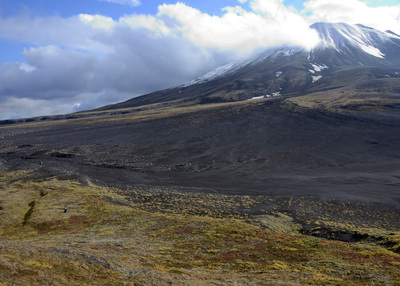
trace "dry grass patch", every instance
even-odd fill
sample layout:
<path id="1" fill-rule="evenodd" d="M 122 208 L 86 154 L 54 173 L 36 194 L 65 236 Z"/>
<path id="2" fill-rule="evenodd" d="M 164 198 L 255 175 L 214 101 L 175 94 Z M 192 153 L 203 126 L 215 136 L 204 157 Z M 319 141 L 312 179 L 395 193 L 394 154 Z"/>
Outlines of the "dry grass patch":
<path id="1" fill-rule="evenodd" d="M 371 243 L 347 243 L 300 235 L 295 228 L 290 228 L 290 219 L 283 215 L 263 220 L 262 225 L 249 216 L 235 217 L 224 217 L 213 213 L 200 216 L 190 213 L 146 211 L 140 209 L 148 207 L 139 202 L 127 202 L 116 190 L 91 184 L 85 184 L 72 180 L 62 180 L 55 178 L 36 180 L 33 173 L 23 171 L 2 174 L 0 185 L 1 198 L 0 281 L 5 285 L 54 285 L 58 284 L 79 285 L 176 285 L 209 285 L 213 283 L 219 285 L 294 285 L 298 284 L 311 285 L 398 285 L 400 274 L 400 255 Z M 241 206 L 255 203 L 253 198 L 233 199 L 225 198 L 228 204 L 241 202 Z M 209 198 L 210 203 L 221 198 Z"/>

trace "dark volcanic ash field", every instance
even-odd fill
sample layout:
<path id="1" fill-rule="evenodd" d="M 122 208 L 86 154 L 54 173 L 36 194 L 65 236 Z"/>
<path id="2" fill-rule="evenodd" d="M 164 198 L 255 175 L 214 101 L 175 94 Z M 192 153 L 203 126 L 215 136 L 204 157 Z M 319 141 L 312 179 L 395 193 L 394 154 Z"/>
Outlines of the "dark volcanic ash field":
<path id="1" fill-rule="evenodd" d="M 331 198 L 364 202 L 370 204 L 380 203 L 398 209 L 400 205 L 400 122 L 391 118 L 371 115 L 363 117 L 298 108 L 281 99 L 272 99 L 255 102 L 216 105 L 202 109 L 155 118 L 140 118 L 140 112 L 121 115 L 118 119 L 108 116 L 75 120 L 42 120 L 20 124 L 3 124 L 0 130 L 1 138 L 0 148 L 1 167 L 13 169 L 35 168 L 46 175 L 72 174 L 104 184 L 118 186 L 150 186 L 171 187 L 190 192 L 209 192 L 234 195 L 263 195 L 285 197 L 297 197 L 312 196 L 323 200 Z"/>

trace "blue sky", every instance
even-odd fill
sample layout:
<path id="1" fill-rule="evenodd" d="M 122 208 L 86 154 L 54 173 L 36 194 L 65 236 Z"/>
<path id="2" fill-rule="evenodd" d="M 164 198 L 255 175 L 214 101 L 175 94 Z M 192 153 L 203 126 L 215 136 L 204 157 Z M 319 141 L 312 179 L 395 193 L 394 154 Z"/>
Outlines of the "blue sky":
<path id="1" fill-rule="evenodd" d="M 321 21 L 332 22 L 360 23 L 381 30 L 392 30 L 400 35 L 400 0 L 203 0 L 169 1 L 157 0 L 0 0 L 0 119 L 36 116 L 46 114 L 68 113 L 122 101 L 152 91 L 182 84 L 220 65 L 239 60 L 268 47 L 285 44 L 296 45 L 310 48 L 318 42 L 315 32 L 309 28 L 310 24 Z"/>
<path id="2" fill-rule="evenodd" d="M 73 15 L 84 13 L 91 14 L 99 14 L 109 16 L 117 20 L 121 16 L 134 13 L 141 14 L 153 14 L 157 13 L 159 4 L 174 4 L 178 1 L 143 0 L 137 6 L 126 4 L 120 4 L 111 2 L 96 0 L 71 0 L 67 1 L 61 0 L 0 0 L 1 12 L 3 16 L 17 14 L 27 10 L 34 14 L 43 16 L 58 15 L 65 17 L 69 17 Z M 187 1 L 180 1 L 189 6 L 194 7 L 206 13 L 220 15 L 222 7 L 238 5 L 238 1 L 234 0 L 210 1 L 191 0 Z"/>
<path id="3" fill-rule="evenodd" d="M 97 0 L 71 0 L 67 1 L 63 0 L 0 0 L 1 16 L 7 16 L 14 15 L 26 11 L 38 15 L 44 16 L 59 15 L 66 17 L 82 13 L 107 15 L 116 19 L 125 14 L 137 13 L 140 14 L 157 14 L 158 6 L 162 4 L 174 4 L 178 1 L 147 0 L 143 0 L 136 6 L 127 4 L 123 5 L 116 3 Z M 205 13 L 212 15 L 221 15 L 223 7 L 234 6 L 241 4 L 236 0 L 187 0 L 182 2 L 189 6 L 194 7 Z M 284 4 L 288 6 L 293 6 L 299 10 L 303 9 L 303 1 L 297 0 L 285 0 Z M 387 2 L 395 2 L 393 1 L 384 1 Z"/>
<path id="4" fill-rule="evenodd" d="M 82 13 L 107 15 L 116 19 L 125 14 L 137 13 L 144 14 L 157 14 L 158 6 L 162 4 L 174 4 L 178 1 L 148 0 L 141 0 L 139 5 L 120 4 L 116 3 L 98 0 L 34 0 L 0 0 L 0 12 L 3 17 L 17 14 L 25 11 L 31 13 L 42 16 L 59 15 L 66 17 Z M 182 2 L 189 6 L 194 7 L 203 12 L 213 15 L 221 15 L 223 8 L 229 6 L 235 6 L 239 4 L 237 0 L 187 0 Z M 364 1 L 369 7 L 389 6 L 400 5 L 400 0 L 366 0 Z M 283 3 L 286 6 L 292 6 L 299 11 L 304 9 L 303 3 L 308 1 L 298 0 L 284 0 Z"/>

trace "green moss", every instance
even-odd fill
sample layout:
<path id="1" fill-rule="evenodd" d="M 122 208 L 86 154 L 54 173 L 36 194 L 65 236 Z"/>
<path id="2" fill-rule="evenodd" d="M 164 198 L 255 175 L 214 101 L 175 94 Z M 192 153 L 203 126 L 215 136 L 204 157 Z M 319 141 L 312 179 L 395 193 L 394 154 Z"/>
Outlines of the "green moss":
<path id="1" fill-rule="evenodd" d="M 0 277 L 6 277 L 4 283 L 20 285 L 66 284 L 73 285 L 125 285 L 131 283 L 142 285 L 156 284 L 160 285 L 179 284 L 207 285 L 219 279 L 234 281 L 242 285 L 266 285 L 298 283 L 314 285 L 361 285 L 372 284 L 381 285 L 385 283 L 395 285 L 400 273 L 400 255 L 392 251 L 399 244 L 399 234 L 377 228 L 364 231 L 370 235 L 383 237 L 382 244 L 387 243 L 386 248 L 373 242 L 347 243 L 301 235 L 289 215 L 277 213 L 254 218 L 250 216 L 229 216 L 229 212 L 211 211 L 201 216 L 195 215 L 190 208 L 199 209 L 217 206 L 221 210 L 235 210 L 236 205 L 242 206 L 257 205 L 257 198 L 247 197 L 209 196 L 203 197 L 163 194 L 162 190 L 152 193 L 150 197 L 168 199 L 168 205 L 163 205 L 162 201 L 153 201 L 153 212 L 145 211 L 151 204 L 142 204 L 140 198 L 145 195 L 138 190 L 133 190 L 132 195 L 137 203 L 129 203 L 117 194 L 119 190 L 68 180 L 49 179 L 40 181 L 27 180 L 27 173 L 4 174 L 0 182 L 2 199 L 2 237 L 0 251 Z M 357 211 L 349 204 L 337 205 L 326 202 L 319 204 L 309 202 L 310 206 L 318 212 L 324 224 L 340 224 L 322 212 L 327 208 L 335 207 L 348 208 L 350 213 Z M 270 202 L 297 207 L 300 202 L 305 206 L 307 201 L 290 200 Z M 189 212 L 172 211 L 176 203 L 177 209 L 185 204 Z M 339 225 L 351 229 L 354 223 L 345 221 Z M 68 206 L 68 212 L 63 213 L 62 206 Z M 154 212 L 156 205 L 161 212 Z"/>

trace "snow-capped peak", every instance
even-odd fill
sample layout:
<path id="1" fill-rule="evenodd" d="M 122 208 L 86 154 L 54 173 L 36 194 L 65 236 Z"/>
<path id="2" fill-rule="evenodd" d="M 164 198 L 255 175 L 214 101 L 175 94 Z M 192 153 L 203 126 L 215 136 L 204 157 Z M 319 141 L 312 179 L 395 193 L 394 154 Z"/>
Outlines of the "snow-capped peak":
<path id="1" fill-rule="evenodd" d="M 337 23 L 333 24 L 329 23 L 316 23 L 310 27 L 318 30 L 321 40 L 320 46 L 331 47 L 335 48 L 338 52 L 342 52 L 344 46 L 353 46 L 361 48 L 365 52 L 377 58 L 384 58 L 385 54 L 378 48 L 385 42 L 390 40 L 390 38 L 396 35 L 381 32 L 372 28 L 361 25 L 352 25 L 341 23 Z"/>
<path id="2" fill-rule="evenodd" d="M 288 58 L 293 57 L 293 61 L 299 60 L 301 57 L 294 58 L 297 54 L 307 56 L 308 66 L 308 72 L 313 82 L 317 81 L 328 73 L 327 69 L 333 70 L 335 67 L 343 65 L 365 65 L 388 66 L 399 66 L 400 60 L 398 56 L 400 51 L 400 36 L 390 31 L 382 32 L 372 28 L 361 25 L 353 25 L 342 23 L 316 23 L 310 26 L 318 32 L 321 40 L 319 45 L 308 51 L 301 47 L 291 46 L 286 45 L 282 46 L 268 48 L 261 53 L 251 57 L 243 62 L 229 63 L 211 70 L 205 74 L 183 85 L 184 88 L 196 84 L 203 83 L 233 74 L 245 67 L 250 69 L 254 66 L 261 65 L 267 65 L 274 69 L 275 79 L 281 78 L 283 72 L 282 68 L 287 64 Z"/>

